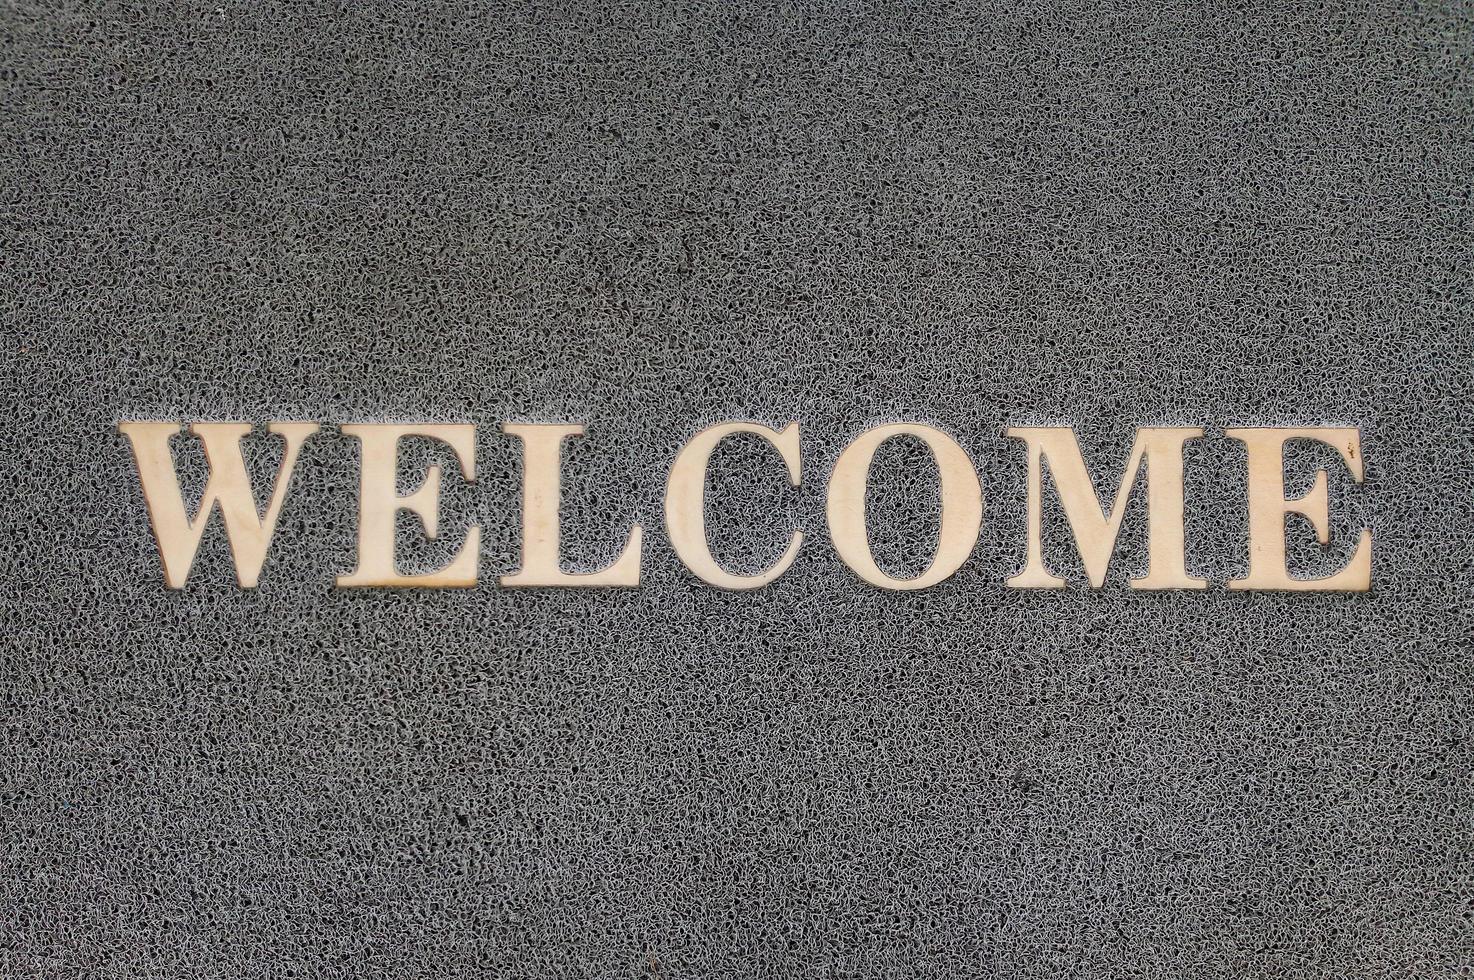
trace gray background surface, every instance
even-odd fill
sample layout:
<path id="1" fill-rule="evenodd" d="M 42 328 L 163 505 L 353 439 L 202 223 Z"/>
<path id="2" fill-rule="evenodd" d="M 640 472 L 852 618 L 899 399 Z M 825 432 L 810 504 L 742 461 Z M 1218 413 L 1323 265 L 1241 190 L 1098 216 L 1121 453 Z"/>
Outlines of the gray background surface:
<path id="1" fill-rule="evenodd" d="M 1 7 L 4 154 L 0 454 L 0 972 L 7 976 L 551 976 L 1450 977 L 1474 970 L 1469 654 L 1474 435 L 1470 416 L 1471 18 L 1465 5 L 748 5 L 34 5 Z M 481 424 L 478 485 L 449 479 L 440 543 L 401 529 L 407 566 L 433 568 L 481 522 L 485 587 L 472 592 L 333 592 L 331 579 L 352 567 L 357 445 L 331 433 L 308 443 L 258 592 L 238 591 L 217 524 L 183 593 L 166 592 L 119 419 L 456 420 Z M 1354 488 L 1330 452 L 1295 451 L 1291 487 L 1330 467 L 1337 541 L 1324 553 L 1290 520 L 1297 572 L 1336 568 L 1356 527 L 1376 533 L 1375 592 L 1362 596 L 1132 593 L 1145 553 L 1138 499 L 1105 589 L 1091 593 L 1051 510 L 1051 561 L 1076 583 L 1063 594 L 1019 593 L 1001 585 L 1023 559 L 1023 454 L 1001 429 L 1026 422 L 1073 424 L 1108 493 L 1138 424 L 1206 424 L 1211 437 L 1189 450 L 1189 563 L 1218 584 L 1244 569 L 1243 456 L 1220 430 L 1241 422 L 1361 425 L 1368 480 Z M 927 420 L 954 434 L 978 461 L 989 509 L 976 556 L 952 581 L 917 595 L 862 586 L 827 545 L 821 488 L 838 451 L 868 425 Z M 729 417 L 804 424 L 805 485 L 793 491 L 764 447 L 737 439 L 719 454 L 709 501 L 721 556 L 738 571 L 766 564 L 797 525 L 810 539 L 793 572 L 765 591 L 733 595 L 702 587 L 680 568 L 662 534 L 659 495 L 670 459 L 687 434 Z M 505 592 L 489 582 L 516 566 L 518 454 L 502 419 L 589 423 L 567 460 L 567 562 L 583 570 L 608 560 L 632 519 L 647 527 L 643 589 Z M 924 455 L 891 443 L 874 468 L 875 547 L 892 569 L 920 569 L 937 507 Z M 180 444 L 193 493 L 202 485 L 198 448 Z M 403 475 L 445 454 L 414 444 Z M 275 451 L 263 437 L 252 460 L 270 474 Z"/>

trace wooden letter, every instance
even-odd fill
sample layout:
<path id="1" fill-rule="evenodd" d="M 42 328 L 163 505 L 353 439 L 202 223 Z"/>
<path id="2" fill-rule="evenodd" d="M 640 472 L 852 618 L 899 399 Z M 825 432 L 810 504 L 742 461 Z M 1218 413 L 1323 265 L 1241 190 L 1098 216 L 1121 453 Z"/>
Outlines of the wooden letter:
<path id="1" fill-rule="evenodd" d="M 863 580 L 878 587 L 895 590 L 915 590 L 930 587 L 950 577 L 968 558 L 978 538 L 982 515 L 982 497 L 977 472 L 967 454 L 950 436 L 930 426 L 905 423 L 880 426 L 862 434 L 839 456 L 829 481 L 826 509 L 833 544 L 841 559 Z M 923 440 L 931 451 L 939 471 L 942 509 L 938 547 L 928 568 L 912 579 L 897 579 L 887 575 L 875 564 L 870 546 L 865 513 L 866 486 L 873 455 L 884 441 L 904 434 Z"/>
<path id="2" fill-rule="evenodd" d="M 560 563 L 561 444 L 564 438 L 584 434 L 584 425 L 504 423 L 501 431 L 521 439 L 524 447 L 522 522 L 522 564 L 518 572 L 500 577 L 500 585 L 512 587 L 554 586 L 610 586 L 635 587 L 639 585 L 641 558 L 641 526 L 635 523 L 620 558 L 599 572 L 577 574 L 563 572 Z"/>
<path id="3" fill-rule="evenodd" d="M 213 508 L 219 504 L 240 587 L 256 587 L 298 454 L 305 439 L 319 430 L 317 423 L 269 422 L 268 431 L 283 438 L 286 446 L 264 519 L 259 513 L 239 443 L 253 429 L 249 423 L 194 423 L 188 431 L 203 441 L 210 472 L 196 518 L 189 521 L 168 439 L 180 431 L 179 422 L 121 422 L 117 428 L 130 440 L 163 566 L 166 587 L 183 589 Z"/>
<path id="4" fill-rule="evenodd" d="M 453 447 L 467 483 L 475 481 L 475 427 L 468 424 L 395 425 L 391 424 L 343 424 L 341 432 L 360 441 L 362 454 L 358 562 L 355 572 L 337 579 L 338 587 L 465 588 L 476 586 L 480 530 L 475 524 L 468 529 L 463 546 L 449 565 L 438 571 L 416 575 L 399 575 L 395 562 L 395 521 L 398 510 L 407 510 L 419 516 L 430 539 L 437 538 L 441 472 L 439 465 L 431 465 L 420 488 L 402 498 L 396 491 L 399 440 L 408 437 L 422 437 L 444 442 Z"/>
<path id="5" fill-rule="evenodd" d="M 1241 428 L 1224 430 L 1226 435 L 1246 443 L 1248 458 L 1248 498 L 1250 553 L 1249 573 L 1245 578 L 1228 582 L 1229 589 L 1312 591 L 1369 591 L 1371 582 L 1372 537 L 1370 530 L 1362 530 L 1355 550 L 1347 566 L 1333 576 L 1317 579 L 1298 579 L 1290 577 L 1286 564 L 1285 515 L 1296 512 L 1310 519 L 1322 547 L 1329 544 L 1327 471 L 1318 469 L 1312 488 L 1305 496 L 1293 501 L 1285 499 L 1283 480 L 1283 445 L 1289 439 L 1308 439 L 1331 445 L 1338 451 L 1356 483 L 1363 480 L 1363 462 L 1359 447 L 1359 430 L 1348 427 L 1319 427 L 1315 428 Z"/>
<path id="6" fill-rule="evenodd" d="M 1203 434 L 1202 428 L 1138 428 L 1135 443 L 1108 517 L 1096 495 L 1073 429 L 1065 427 L 1012 427 L 1006 435 L 1026 441 L 1029 450 L 1027 559 L 1024 571 L 1006 581 L 1013 588 L 1063 588 L 1065 581 L 1046 570 L 1042 556 L 1043 465 L 1048 463 L 1091 586 L 1097 589 L 1103 585 L 1122 519 L 1143 458 L 1148 465 L 1149 574 L 1130 582 L 1135 589 L 1202 589 L 1207 581 L 1188 575 L 1185 566 L 1183 464 L 1182 444 Z"/>
<path id="7" fill-rule="evenodd" d="M 721 567 L 712 556 L 706 534 L 704 509 L 707 468 L 710 456 L 721 440 L 735 433 L 753 433 L 763 438 L 778 451 L 787 466 L 790 483 L 799 486 L 801 475 L 799 424 L 793 422 L 780 432 L 754 423 L 733 422 L 709 427 L 693 437 L 678 455 L 669 474 L 665 502 L 666 529 L 673 548 L 689 570 L 704 582 L 722 588 L 736 590 L 759 588 L 775 580 L 788 569 L 797 555 L 803 539 L 802 531 L 794 531 L 784 554 L 775 563 L 761 573 L 745 576 L 731 574 Z"/>

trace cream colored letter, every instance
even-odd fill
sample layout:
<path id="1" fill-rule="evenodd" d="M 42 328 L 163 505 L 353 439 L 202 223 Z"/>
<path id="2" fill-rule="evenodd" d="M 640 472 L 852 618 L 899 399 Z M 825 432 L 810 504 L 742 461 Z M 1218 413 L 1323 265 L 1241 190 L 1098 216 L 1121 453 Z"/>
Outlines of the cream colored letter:
<path id="1" fill-rule="evenodd" d="M 1295 512 L 1310 519 L 1322 547 L 1329 544 L 1327 472 L 1318 469 L 1312 488 L 1305 496 L 1293 501 L 1285 499 L 1283 479 L 1283 445 L 1290 439 L 1314 440 L 1333 446 L 1340 454 L 1356 483 L 1363 480 L 1363 463 L 1359 447 L 1359 430 L 1348 427 L 1320 427 L 1316 428 L 1241 428 L 1224 430 L 1226 435 L 1246 443 L 1248 459 L 1248 495 L 1250 562 L 1248 577 L 1228 582 L 1229 589 L 1312 591 L 1368 591 L 1371 583 L 1372 532 L 1363 530 L 1348 565 L 1333 576 L 1317 579 L 1296 579 L 1289 576 L 1286 562 L 1285 515 Z"/>
<path id="2" fill-rule="evenodd" d="M 298 453 L 305 439 L 319 430 L 317 423 L 269 422 L 268 431 L 284 438 L 285 448 L 265 517 L 260 517 L 239 442 L 253 427 L 248 423 L 194 423 L 188 431 L 203 440 L 210 472 L 195 521 L 188 519 L 168 439 L 180 431 L 180 424 L 172 422 L 121 422 L 118 430 L 130 439 L 163 566 L 167 588 L 183 589 L 213 508 L 218 502 L 241 588 L 256 588 Z"/>
<path id="3" fill-rule="evenodd" d="M 951 576 L 966 561 L 976 543 L 982 519 L 982 495 L 977 473 L 965 451 L 949 436 L 930 426 L 903 423 L 877 427 L 858 436 L 838 458 L 828 484 L 826 511 L 833 545 L 841 558 L 862 580 L 885 589 L 914 590 L 932 586 Z M 865 511 L 866 486 L 874 453 L 884 441 L 905 434 L 922 440 L 933 454 L 939 472 L 942 508 L 938 547 L 928 568 L 912 579 L 897 579 L 885 574 L 875 563 L 870 546 Z"/>
<path id="4" fill-rule="evenodd" d="M 431 465 L 420 488 L 402 497 L 397 494 L 396 481 L 399 440 L 410 436 L 439 440 L 453 447 L 467 483 L 475 481 L 475 427 L 468 424 L 350 424 L 341 426 L 342 434 L 359 439 L 362 451 L 358 563 L 354 573 L 337 578 L 338 587 L 461 588 L 474 587 L 477 581 L 480 529 L 476 524 L 468 528 L 464 544 L 450 564 L 441 570 L 417 575 L 399 575 L 395 562 L 395 523 L 398 510 L 406 510 L 419 516 L 430 539 L 437 538 L 441 471 L 439 465 Z"/>
<path id="5" fill-rule="evenodd" d="M 1189 576 L 1185 567 L 1183 467 L 1182 448 L 1187 440 L 1203 436 L 1202 428 L 1140 428 L 1108 518 L 1096 495 L 1073 429 L 1066 427 L 1012 427 L 1006 435 L 1026 441 L 1029 450 L 1027 560 L 1025 569 L 1005 583 L 1013 588 L 1062 588 L 1066 581 L 1048 572 L 1042 558 L 1043 464 L 1048 462 L 1091 587 L 1102 587 L 1125 510 L 1143 458 L 1148 462 L 1149 567 L 1147 576 L 1130 581 L 1135 589 L 1204 589 L 1206 580 Z"/>
<path id="6" fill-rule="evenodd" d="M 733 422 L 710 427 L 696 434 L 678 455 L 669 474 L 665 502 L 666 530 L 674 550 L 689 570 L 704 582 L 722 588 L 736 590 L 759 588 L 775 580 L 788 569 L 797 555 L 803 539 L 802 531 L 794 531 L 783 555 L 764 572 L 748 576 L 733 575 L 722 568 L 712 556 L 706 534 L 704 509 L 707 468 L 710 455 L 725 437 L 738 433 L 752 433 L 761 437 L 778 450 L 787 467 L 791 484 L 798 486 L 801 478 L 799 425 L 793 422 L 780 432 L 753 423 Z"/>
<path id="7" fill-rule="evenodd" d="M 597 572 L 577 574 L 562 571 L 560 561 L 561 444 L 564 438 L 584 435 L 584 425 L 504 423 L 501 431 L 521 439 L 524 447 L 522 522 L 522 564 L 520 570 L 499 579 L 502 586 L 609 586 L 634 587 L 639 585 L 641 557 L 641 526 L 633 525 L 626 545 L 617 561 Z"/>

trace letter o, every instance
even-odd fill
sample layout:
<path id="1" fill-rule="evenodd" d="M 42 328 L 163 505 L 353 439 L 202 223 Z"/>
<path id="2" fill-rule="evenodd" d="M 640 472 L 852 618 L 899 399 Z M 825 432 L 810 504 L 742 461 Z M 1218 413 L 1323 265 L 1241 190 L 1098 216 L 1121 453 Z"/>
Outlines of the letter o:
<path id="1" fill-rule="evenodd" d="M 833 546 L 846 565 L 867 583 L 890 590 L 916 590 L 930 587 L 950 577 L 968 558 L 977 542 L 982 520 L 982 494 L 977 472 L 966 452 L 950 436 L 930 426 L 902 422 L 878 427 L 861 434 L 845 449 L 836 462 L 828 484 L 826 511 Z M 865 512 L 866 487 L 874 453 L 886 440 L 905 435 L 916 437 L 928 446 L 939 470 L 942 510 L 937 549 L 928 568 L 914 578 L 898 579 L 885 574 L 874 561 L 870 545 Z"/>

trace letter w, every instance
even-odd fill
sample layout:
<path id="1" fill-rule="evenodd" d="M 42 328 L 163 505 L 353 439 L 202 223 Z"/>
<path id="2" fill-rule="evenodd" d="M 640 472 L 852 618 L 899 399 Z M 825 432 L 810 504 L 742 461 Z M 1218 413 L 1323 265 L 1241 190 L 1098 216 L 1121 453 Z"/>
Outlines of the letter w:
<path id="1" fill-rule="evenodd" d="M 284 438 L 285 449 L 264 519 L 259 513 L 239 443 L 253 429 L 249 423 L 194 423 L 188 431 L 203 441 L 210 472 L 196 518 L 189 520 L 168 440 L 182 428 L 178 422 L 121 422 L 118 430 L 130 439 L 162 562 L 167 588 L 183 589 L 213 508 L 219 505 L 241 588 L 256 588 L 298 453 L 305 439 L 320 430 L 317 423 L 270 422 L 267 430 Z"/>

